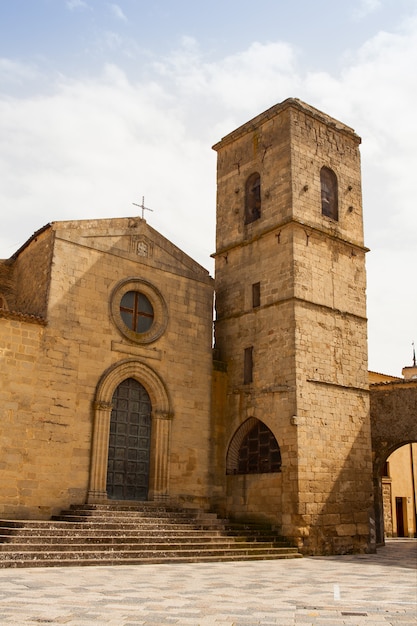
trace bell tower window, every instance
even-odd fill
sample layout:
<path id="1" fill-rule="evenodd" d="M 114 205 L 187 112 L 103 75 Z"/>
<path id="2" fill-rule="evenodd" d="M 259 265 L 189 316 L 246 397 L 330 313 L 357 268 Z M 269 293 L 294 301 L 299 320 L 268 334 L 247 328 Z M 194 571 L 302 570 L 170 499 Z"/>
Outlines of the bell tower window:
<path id="1" fill-rule="evenodd" d="M 260 175 L 256 172 L 247 178 L 245 189 L 245 225 L 253 222 L 260 218 L 261 214 L 261 182 Z"/>
<path id="2" fill-rule="evenodd" d="M 338 219 L 338 187 L 336 174 L 330 169 L 326 167 L 322 167 L 320 172 L 321 192 L 321 198 L 322 214 L 337 221 Z"/>

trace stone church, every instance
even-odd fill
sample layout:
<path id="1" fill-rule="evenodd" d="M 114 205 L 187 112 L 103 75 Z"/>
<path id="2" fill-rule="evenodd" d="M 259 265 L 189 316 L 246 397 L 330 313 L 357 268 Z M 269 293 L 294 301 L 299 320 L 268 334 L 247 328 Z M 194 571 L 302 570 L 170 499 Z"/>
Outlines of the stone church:
<path id="1" fill-rule="evenodd" d="M 0 517 L 46 519 L 72 504 L 127 500 L 157 500 L 211 511 L 234 519 L 270 521 L 305 554 L 373 551 L 373 495 L 367 352 L 365 256 L 361 199 L 360 139 L 352 129 L 297 99 L 288 99 L 256 117 L 217 142 L 217 225 L 214 281 L 206 270 L 140 218 L 124 218 L 55 222 L 42 227 L 9 259 L 0 261 L 0 344 L 1 366 L 0 405 Z M 213 301 L 215 292 L 214 347 L 213 342 Z"/>

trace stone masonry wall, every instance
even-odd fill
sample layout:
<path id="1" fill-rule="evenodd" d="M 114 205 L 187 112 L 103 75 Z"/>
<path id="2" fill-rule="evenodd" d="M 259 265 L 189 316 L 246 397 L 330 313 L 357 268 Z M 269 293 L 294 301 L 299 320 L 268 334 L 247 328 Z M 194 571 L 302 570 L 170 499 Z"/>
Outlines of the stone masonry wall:
<path id="1" fill-rule="evenodd" d="M 45 514 L 41 503 L 36 496 L 43 487 L 43 474 L 39 462 L 39 456 L 45 454 L 47 464 L 51 449 L 52 418 L 49 410 L 41 411 L 39 405 L 44 394 L 44 382 L 40 376 L 39 367 L 41 347 L 45 330 L 44 326 L 34 321 L 26 321 L 0 316 L 0 356 L 1 370 L 0 401 L 0 435 L 1 447 L 0 466 L 2 479 L 0 483 L 0 516 L 5 517 L 28 517 L 31 512 L 34 517 Z"/>
<path id="2" fill-rule="evenodd" d="M 24 248 L 14 262 L 14 301 L 10 308 L 17 311 L 28 314 L 45 317 L 46 312 L 52 252 L 53 248 L 53 233 L 52 229 L 48 228 L 34 236 L 29 246 Z"/>
<path id="3" fill-rule="evenodd" d="M 212 281 L 206 272 L 140 220 L 133 228 L 126 219 L 94 222 L 54 224 L 55 235 L 46 327 L 0 319 L 0 329 L 5 347 L 2 355 L 11 366 L 2 385 L 6 415 L 2 422 L 7 450 L 7 480 L 1 485 L 0 514 L 11 517 L 47 517 L 72 503 L 86 502 L 89 485 L 95 398 L 98 384 L 109 369 L 127 361 L 148 367 L 160 379 L 171 405 L 169 455 L 163 462 L 169 465 L 168 497 L 197 506 L 208 507 L 210 418 Z M 111 304 L 115 287 L 128 278 L 147 281 L 160 291 L 166 304 L 167 322 L 164 332 L 150 344 L 142 345 L 130 340 L 120 332 L 112 317 Z M 137 236 L 148 243 L 150 254 L 145 258 L 139 257 L 135 249 Z M 32 244 L 38 250 L 37 242 L 32 242 L 24 252 L 28 260 Z"/>
<path id="4" fill-rule="evenodd" d="M 225 417 L 230 439 L 247 417 L 256 417 L 268 425 L 275 435 L 282 452 L 281 507 L 258 498 L 262 513 L 280 511 L 283 532 L 307 552 L 348 552 L 369 549 L 372 508 L 371 455 L 368 395 L 364 257 L 360 175 L 359 139 L 351 129 L 302 103 L 291 100 L 272 108 L 233 132 L 214 147 L 218 152 L 218 176 L 216 276 L 217 297 L 216 346 L 227 366 L 229 381 Z M 339 217 L 337 221 L 322 215 L 320 173 L 322 166 L 330 168 L 337 174 L 339 195 Z M 261 176 L 261 217 L 248 224 L 244 223 L 244 183 L 254 171 Z M 250 384 L 243 383 L 244 349 L 253 346 L 253 378 Z M 253 307 L 252 284 L 260 282 L 260 305 Z M 229 499 L 229 506 L 239 506 Z"/>

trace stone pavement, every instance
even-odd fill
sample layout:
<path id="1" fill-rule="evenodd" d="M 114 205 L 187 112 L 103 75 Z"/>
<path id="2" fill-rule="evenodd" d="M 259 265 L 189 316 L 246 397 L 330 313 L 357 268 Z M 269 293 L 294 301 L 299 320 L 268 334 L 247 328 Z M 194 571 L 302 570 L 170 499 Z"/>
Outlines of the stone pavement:
<path id="1" fill-rule="evenodd" d="M 337 626 L 342 624 L 382 626 L 417 625 L 417 540 L 390 540 L 374 555 L 362 555 L 331 557 L 310 557 L 302 559 L 227 563 L 167 564 L 159 565 L 10 569 L 0 569 L 0 625 L 23 625 L 68 624 L 72 626 L 103 625 L 121 626 L 158 625 L 205 626 L 269 626 L 316 625 Z"/>

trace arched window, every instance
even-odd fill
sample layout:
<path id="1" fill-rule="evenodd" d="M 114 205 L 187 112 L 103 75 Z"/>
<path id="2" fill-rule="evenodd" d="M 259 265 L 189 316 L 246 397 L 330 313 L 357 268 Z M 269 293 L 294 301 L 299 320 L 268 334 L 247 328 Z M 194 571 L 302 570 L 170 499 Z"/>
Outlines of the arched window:
<path id="1" fill-rule="evenodd" d="M 260 175 L 255 172 L 247 179 L 245 189 L 245 223 L 248 224 L 260 218 L 261 214 L 261 184 Z"/>
<path id="2" fill-rule="evenodd" d="M 247 474 L 281 472 L 281 455 L 279 445 L 272 431 L 262 422 L 254 418 L 250 418 L 244 422 L 236 432 L 230 444 L 227 455 L 226 470 L 227 474 Z"/>
<path id="3" fill-rule="evenodd" d="M 322 214 L 337 221 L 338 219 L 338 187 L 336 174 L 330 169 L 326 167 L 322 167 L 320 172 L 321 192 L 321 196 Z"/>

